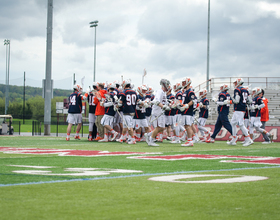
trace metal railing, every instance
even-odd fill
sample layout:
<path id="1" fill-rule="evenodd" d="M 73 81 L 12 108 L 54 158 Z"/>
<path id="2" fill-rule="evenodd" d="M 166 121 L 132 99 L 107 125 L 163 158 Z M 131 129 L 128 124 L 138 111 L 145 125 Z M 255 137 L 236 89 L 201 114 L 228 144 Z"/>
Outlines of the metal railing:
<path id="1" fill-rule="evenodd" d="M 279 90 L 280 90 L 280 77 L 241 77 L 244 81 L 244 85 L 250 85 L 251 88 L 257 87 L 261 87 L 262 89 Z M 210 78 L 208 82 L 209 86 L 209 91 L 207 92 L 211 92 L 214 90 L 219 90 L 221 84 L 228 84 L 232 89 L 233 85 L 233 82 L 239 77 L 220 77 L 216 78 Z M 194 88 L 196 92 L 197 91 L 208 88 L 207 87 L 207 81 L 204 81 L 206 82 L 200 84 Z"/>

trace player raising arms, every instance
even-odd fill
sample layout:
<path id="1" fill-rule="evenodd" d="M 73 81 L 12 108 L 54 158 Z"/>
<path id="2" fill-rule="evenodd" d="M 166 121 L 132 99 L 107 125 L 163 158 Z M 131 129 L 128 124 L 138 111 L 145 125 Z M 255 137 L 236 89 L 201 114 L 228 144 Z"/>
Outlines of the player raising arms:
<path id="1" fill-rule="evenodd" d="M 204 141 L 207 143 L 214 143 L 216 135 L 218 134 L 222 127 L 223 125 L 232 135 L 232 127 L 229 121 L 228 117 L 230 104 L 228 104 L 231 100 L 230 94 L 227 91 L 229 90 L 229 86 L 226 84 L 222 84 L 220 87 L 220 92 L 218 96 L 218 100 L 213 99 L 213 101 L 217 103 L 218 107 L 218 117 L 215 126 L 214 131 L 208 140 Z"/>
<path id="2" fill-rule="evenodd" d="M 130 144 L 136 144 L 133 128 L 133 118 L 135 114 L 136 103 L 137 99 L 137 95 L 135 91 L 131 89 L 132 84 L 130 80 L 124 80 L 122 84 L 122 86 L 124 90 L 120 93 L 120 97 L 118 105 L 119 107 L 122 106 L 123 108 L 123 129 L 121 138 L 119 140 L 121 143 L 123 139 L 124 141 L 124 135 L 125 137 L 127 130 L 130 136 L 127 143 Z"/>
<path id="3" fill-rule="evenodd" d="M 246 105 L 249 94 L 248 90 L 247 90 L 243 87 L 242 86 L 244 82 L 242 78 L 237 78 L 233 83 L 234 87 L 235 87 L 234 91 L 234 95 L 232 99 L 232 102 L 228 100 L 228 104 L 234 103 L 234 110 L 233 115 L 231 120 L 232 130 L 232 135 L 233 137 L 231 141 L 227 142 L 230 145 L 236 145 L 236 142 L 238 138 L 237 135 L 237 125 L 239 126 L 245 138 L 245 142 L 244 142 L 243 146 L 248 146 L 252 144 L 253 144 L 253 142 L 249 135 L 247 130 L 244 124 L 244 116 L 246 109 Z"/>
<path id="4" fill-rule="evenodd" d="M 66 141 L 68 141 L 70 140 L 70 136 L 71 130 L 73 124 L 78 124 L 77 126 L 75 138 L 76 139 L 80 140 L 80 138 L 79 133 L 81 128 L 82 122 L 82 100 L 86 100 L 88 95 L 87 92 L 84 97 L 82 94 L 82 88 L 80 85 L 76 84 L 73 87 L 74 91 L 68 98 L 69 107 L 68 111 L 68 115 L 67 120 L 68 121 L 67 134 Z"/>
<path id="5" fill-rule="evenodd" d="M 169 86 L 170 88 L 170 84 L 169 80 L 165 79 L 161 79 L 160 83 L 161 87 L 162 88 L 156 91 L 155 97 L 153 101 L 154 104 L 152 108 L 152 118 L 154 130 L 152 132 L 143 134 L 145 135 L 146 141 L 149 146 L 159 146 L 159 145 L 155 143 L 157 134 L 163 131 L 165 127 L 165 116 L 163 115 L 164 111 L 170 109 L 168 105 L 167 106 L 166 91 L 167 93 Z"/>

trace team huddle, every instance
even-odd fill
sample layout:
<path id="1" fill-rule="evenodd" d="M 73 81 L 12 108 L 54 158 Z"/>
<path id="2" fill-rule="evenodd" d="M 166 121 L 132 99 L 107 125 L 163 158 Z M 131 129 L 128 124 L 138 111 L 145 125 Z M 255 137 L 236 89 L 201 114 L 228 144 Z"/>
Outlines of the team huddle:
<path id="1" fill-rule="evenodd" d="M 83 96 L 81 85 L 74 85 L 74 91 L 69 97 L 68 124 L 66 140 L 69 142 L 72 125 L 77 124 L 75 139 L 80 139 L 79 133 L 82 125 L 82 101 L 88 101 L 89 107 L 89 132 L 88 141 L 106 142 L 110 141 L 125 142 L 129 144 L 135 144 L 140 141 L 146 141 L 149 146 L 159 146 L 156 142 L 163 142 L 163 131 L 166 130 L 168 140 L 173 144 L 181 144 L 181 146 L 191 146 L 199 142 L 214 143 L 217 136 L 223 125 L 233 137 L 227 144 L 235 146 L 238 139 L 237 132 L 237 125 L 240 127 L 245 139 L 242 146 L 248 146 L 254 143 L 254 130 L 261 133 L 270 141 L 272 140 L 272 135 L 262 128 L 262 124 L 260 120 L 261 113 L 261 109 L 265 106 L 262 98 L 263 93 L 261 88 L 254 88 L 250 94 L 249 89 L 243 86 L 243 78 L 237 78 L 234 82 L 234 93 L 232 97 L 228 92 L 230 86 L 226 84 L 221 85 L 218 97 L 212 99 L 218 106 L 218 116 L 214 131 L 212 134 L 205 126 L 209 113 L 209 102 L 206 89 L 200 90 L 196 95 L 191 85 L 192 82 L 190 78 L 184 78 L 183 80 L 171 86 L 170 80 L 165 79 L 161 79 L 160 84 L 161 88 L 154 93 L 153 89 L 146 85 L 141 85 L 135 89 L 130 80 L 125 80 L 121 83 L 117 82 L 105 84 L 103 83 L 93 83 L 92 89 L 88 89 Z M 233 115 L 230 122 L 228 118 L 230 105 L 233 105 L 234 109 Z M 93 130 L 95 124 L 97 128 L 97 137 L 93 139 Z M 199 131 L 201 134 L 202 138 L 197 137 Z M 194 116 L 198 111 L 198 118 Z"/>

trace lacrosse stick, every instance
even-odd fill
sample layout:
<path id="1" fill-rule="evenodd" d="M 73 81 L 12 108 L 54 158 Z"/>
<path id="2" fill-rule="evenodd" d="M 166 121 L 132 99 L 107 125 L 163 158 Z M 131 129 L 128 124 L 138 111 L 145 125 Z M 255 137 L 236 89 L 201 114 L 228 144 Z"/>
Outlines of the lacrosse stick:
<path id="1" fill-rule="evenodd" d="M 161 114 L 156 117 L 151 121 L 151 117 L 150 120 L 149 124 L 150 122 L 150 124 L 154 121 L 158 119 L 158 118 L 164 114 L 164 112 L 161 113 Z"/>
<path id="2" fill-rule="evenodd" d="M 128 126 L 126 122 L 122 116 L 121 115 L 117 107 L 115 108 L 116 110 L 123 122 L 126 126 L 128 129 Z"/>

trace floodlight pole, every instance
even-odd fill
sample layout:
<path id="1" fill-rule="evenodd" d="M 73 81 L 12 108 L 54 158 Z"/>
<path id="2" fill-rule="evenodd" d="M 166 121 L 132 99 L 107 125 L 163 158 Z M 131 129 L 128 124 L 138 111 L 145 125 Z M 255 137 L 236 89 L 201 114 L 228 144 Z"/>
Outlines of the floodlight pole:
<path id="1" fill-rule="evenodd" d="M 6 116 L 7 112 L 9 104 L 9 77 L 10 61 L 10 40 L 6 39 L 4 41 L 4 45 L 6 45 L 6 83 L 5 100 L 5 114 Z"/>
<path id="2" fill-rule="evenodd" d="M 94 69 L 93 78 L 93 82 L 95 82 L 96 68 L 96 28 L 98 25 L 98 20 L 94 21 L 93 21 L 88 24 L 90 24 L 90 28 L 94 27 L 95 28 L 95 32 L 94 45 Z"/>
<path id="3" fill-rule="evenodd" d="M 207 87 L 207 91 L 209 91 L 209 55 L 210 51 L 209 53 L 210 49 L 209 51 L 210 43 L 210 0 L 208 0 L 208 27 L 207 42 L 207 70 L 206 79 Z"/>
<path id="4" fill-rule="evenodd" d="M 44 110 L 44 135 L 50 135 L 51 115 L 51 109 L 52 89 L 51 77 L 52 65 L 52 38 L 53 18 L 53 0 L 48 0 L 47 29 L 47 37 L 46 58 L 46 71 L 45 75 L 44 92 L 45 103 Z"/>

